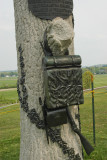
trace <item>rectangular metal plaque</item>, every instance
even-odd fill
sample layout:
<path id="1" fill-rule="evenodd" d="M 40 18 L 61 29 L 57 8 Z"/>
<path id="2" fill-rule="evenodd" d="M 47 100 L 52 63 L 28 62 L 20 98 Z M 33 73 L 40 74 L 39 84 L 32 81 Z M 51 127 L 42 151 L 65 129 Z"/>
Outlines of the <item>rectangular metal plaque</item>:
<path id="1" fill-rule="evenodd" d="M 45 91 L 46 103 L 48 108 L 56 108 L 63 107 L 69 105 L 69 106 L 71 105 L 82 104 L 84 102 L 83 95 L 82 78 L 82 69 L 77 67 L 78 68 L 74 67 L 75 68 L 71 67 L 72 68 L 68 67 L 70 68 L 57 68 L 49 69 L 44 71 L 45 83 Z"/>

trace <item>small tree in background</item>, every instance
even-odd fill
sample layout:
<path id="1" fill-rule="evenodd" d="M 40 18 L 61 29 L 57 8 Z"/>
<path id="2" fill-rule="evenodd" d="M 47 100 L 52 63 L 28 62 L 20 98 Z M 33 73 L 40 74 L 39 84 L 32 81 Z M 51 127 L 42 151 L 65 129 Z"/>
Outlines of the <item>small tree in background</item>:
<path id="1" fill-rule="evenodd" d="M 83 88 L 85 89 L 89 89 L 91 86 L 91 75 L 93 75 L 92 72 L 88 71 L 87 71 L 83 73 Z"/>

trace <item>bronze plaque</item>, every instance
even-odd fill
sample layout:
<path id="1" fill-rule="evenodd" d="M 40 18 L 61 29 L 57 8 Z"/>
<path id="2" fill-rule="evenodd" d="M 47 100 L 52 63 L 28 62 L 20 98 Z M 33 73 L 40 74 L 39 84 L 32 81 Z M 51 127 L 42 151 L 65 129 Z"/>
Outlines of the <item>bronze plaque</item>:
<path id="1" fill-rule="evenodd" d="M 45 80 L 45 87 L 46 103 L 48 108 L 56 108 L 73 105 L 83 104 L 84 101 L 83 96 L 82 78 L 82 70 L 81 68 L 77 68 L 73 67 L 75 68 L 66 68 L 50 69 L 46 70 L 44 74 Z"/>
<path id="2" fill-rule="evenodd" d="M 48 128 L 49 127 L 57 126 L 60 125 L 68 123 L 67 122 L 67 117 L 66 108 L 63 108 L 55 110 L 51 111 L 48 111 L 47 114 L 46 119 Z"/>
<path id="3" fill-rule="evenodd" d="M 71 14 L 72 16 L 73 6 L 73 0 L 28 0 L 28 6 L 30 11 L 36 16 L 42 19 L 52 20 L 53 19 L 57 17 L 60 17 L 65 19 L 66 18 L 70 16 Z"/>

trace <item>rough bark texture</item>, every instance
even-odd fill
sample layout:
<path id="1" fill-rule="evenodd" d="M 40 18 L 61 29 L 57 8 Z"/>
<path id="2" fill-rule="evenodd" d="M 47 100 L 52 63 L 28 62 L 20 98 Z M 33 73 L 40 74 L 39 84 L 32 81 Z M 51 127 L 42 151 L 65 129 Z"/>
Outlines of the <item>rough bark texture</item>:
<path id="1" fill-rule="evenodd" d="M 14 0 L 15 16 L 16 36 L 17 54 L 18 64 L 18 68 L 19 80 L 21 77 L 20 58 L 20 54 L 18 50 L 19 46 L 21 45 L 23 52 L 24 72 L 26 73 L 25 78 L 25 85 L 27 90 L 28 96 L 27 102 L 28 102 L 29 109 L 31 109 L 35 108 L 41 119 L 43 119 L 42 111 L 41 107 L 39 103 L 39 97 L 42 97 L 42 101 L 44 98 L 43 87 L 43 76 L 42 63 L 42 59 L 44 55 L 40 42 L 42 42 L 43 38 L 44 32 L 50 21 L 44 20 L 42 20 L 32 15 L 32 14 L 28 9 L 28 4 L 27 0 Z M 31 123 L 29 117 L 28 119 L 27 114 L 21 107 L 21 133 L 20 156 L 20 160 L 66 160 L 69 158 L 66 154 L 64 155 L 61 149 L 56 143 L 52 143 L 51 139 L 49 145 L 47 142 L 45 130 L 38 129 L 35 125 Z M 79 154 L 82 160 L 82 150 L 80 141 L 78 137 L 72 130 L 69 124 L 65 124 L 57 128 L 61 128 L 61 135 L 62 139 L 66 142 L 70 148 L 74 148 L 76 154 L 80 153 Z M 78 120 L 76 119 L 75 118 L 75 114 L 79 113 L 78 112 L 78 107 L 76 106 L 72 106 L 72 114 L 78 126 L 79 126 Z M 72 21 L 72 16 L 71 16 L 66 20 L 71 26 L 71 28 L 73 28 Z M 69 48 L 70 52 L 70 54 L 74 54 L 73 44 L 73 42 Z M 19 86 L 19 87 L 21 91 L 21 86 Z"/>

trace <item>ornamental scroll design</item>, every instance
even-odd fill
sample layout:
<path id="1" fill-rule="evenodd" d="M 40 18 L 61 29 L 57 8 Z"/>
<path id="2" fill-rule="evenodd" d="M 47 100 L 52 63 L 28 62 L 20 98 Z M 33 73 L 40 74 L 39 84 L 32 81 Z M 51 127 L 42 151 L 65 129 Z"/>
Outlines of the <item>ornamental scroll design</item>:
<path id="1" fill-rule="evenodd" d="M 30 110 L 29 107 L 27 100 L 28 102 L 28 94 L 27 89 L 25 85 L 25 79 L 26 75 L 24 69 L 25 64 L 24 63 L 23 51 L 21 45 L 20 45 L 18 49 L 19 55 L 20 53 L 19 61 L 20 63 L 21 77 L 17 82 L 17 90 L 19 98 L 21 108 L 25 111 L 27 115 L 31 122 L 31 123 L 35 124 L 35 125 L 38 129 L 42 129 L 45 130 L 45 125 L 44 120 L 41 120 L 39 115 L 36 111 L 35 108 L 34 108 Z M 47 132 L 49 137 L 50 137 L 50 139 L 53 143 L 57 143 L 60 149 L 61 147 L 63 154 L 67 154 L 68 156 L 68 160 L 81 160 L 81 158 L 79 154 L 75 154 L 74 148 L 72 148 L 68 147 L 68 144 L 64 141 L 63 140 L 61 137 L 61 131 L 60 129 L 56 129 L 48 128 Z"/>

